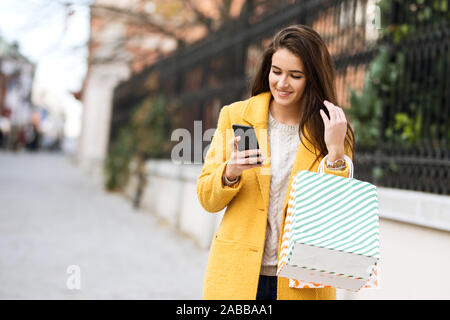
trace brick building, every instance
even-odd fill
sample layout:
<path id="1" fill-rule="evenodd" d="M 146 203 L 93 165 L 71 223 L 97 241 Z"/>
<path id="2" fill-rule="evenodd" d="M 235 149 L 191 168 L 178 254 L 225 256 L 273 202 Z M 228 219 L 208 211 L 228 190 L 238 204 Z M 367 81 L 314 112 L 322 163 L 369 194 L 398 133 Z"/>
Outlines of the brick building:
<path id="1" fill-rule="evenodd" d="M 167 2 L 164 6 L 164 1 L 126 0 L 95 0 L 91 7 L 88 71 L 81 90 L 74 95 L 83 102 L 82 128 L 78 146 L 78 158 L 82 167 L 89 173 L 97 176 L 101 171 L 102 162 L 105 156 L 108 142 L 113 91 L 118 83 L 129 78 L 133 73 L 137 73 L 163 56 L 172 52 L 179 46 L 175 37 L 184 37 L 183 31 L 177 27 L 190 18 L 185 16 L 185 12 L 179 8 L 180 2 Z M 163 20 L 169 18 L 174 34 L 163 33 L 157 24 Z M 191 28 L 190 37 L 182 39 L 188 42 L 192 42 L 203 36 L 205 32 L 200 29 Z"/>

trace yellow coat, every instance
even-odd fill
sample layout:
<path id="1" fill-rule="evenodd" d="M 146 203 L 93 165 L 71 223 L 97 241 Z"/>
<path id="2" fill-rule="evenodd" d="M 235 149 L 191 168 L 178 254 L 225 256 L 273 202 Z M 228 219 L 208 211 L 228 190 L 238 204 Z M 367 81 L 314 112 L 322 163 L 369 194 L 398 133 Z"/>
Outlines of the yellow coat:
<path id="1" fill-rule="evenodd" d="M 197 182 L 197 192 L 200 203 L 209 212 L 218 212 L 227 207 L 224 216 L 212 242 L 204 280 L 203 299 L 218 299 L 231 300 L 235 299 L 254 300 L 256 296 L 264 247 L 269 203 L 270 175 L 270 153 L 267 132 L 268 111 L 271 96 L 271 92 L 265 92 L 244 101 L 236 102 L 221 109 L 218 122 L 218 126 L 205 159 L 204 166 Z M 252 125 L 255 129 L 260 147 L 266 159 L 265 166 L 246 170 L 242 174 L 239 182 L 230 187 L 224 185 L 222 179 L 227 160 L 230 156 L 231 150 L 228 143 L 229 139 L 233 137 L 232 124 Z M 336 292 L 334 288 L 311 288 L 305 289 L 289 288 L 287 278 L 278 277 L 277 298 L 290 300 L 309 299 L 336 299 Z M 316 171 L 321 160 L 315 161 L 316 156 L 300 143 L 290 176 L 288 189 L 284 201 L 281 232 L 284 228 L 284 222 L 292 178 L 300 170 Z M 330 171 L 325 168 L 325 173 L 336 174 L 348 178 L 349 172 L 348 166 L 344 171 Z M 307 140 L 303 140 L 310 150 L 315 149 Z M 346 154 L 351 158 L 351 153 L 346 149 Z M 280 233 L 279 248 L 281 244 L 281 235 Z"/>

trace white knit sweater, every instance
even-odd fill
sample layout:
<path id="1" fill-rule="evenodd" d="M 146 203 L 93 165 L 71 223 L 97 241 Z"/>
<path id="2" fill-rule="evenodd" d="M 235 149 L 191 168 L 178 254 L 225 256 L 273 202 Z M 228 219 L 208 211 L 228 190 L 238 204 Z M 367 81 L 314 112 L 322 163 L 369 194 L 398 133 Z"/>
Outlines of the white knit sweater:
<path id="1" fill-rule="evenodd" d="M 299 133 L 298 135 L 299 126 L 282 124 L 273 118 L 269 111 L 268 132 L 270 150 L 271 172 L 268 219 L 262 264 L 260 273 L 263 275 L 276 276 L 278 248 L 278 242 L 280 233 L 283 204 L 287 190 L 289 178 L 300 142 Z"/>

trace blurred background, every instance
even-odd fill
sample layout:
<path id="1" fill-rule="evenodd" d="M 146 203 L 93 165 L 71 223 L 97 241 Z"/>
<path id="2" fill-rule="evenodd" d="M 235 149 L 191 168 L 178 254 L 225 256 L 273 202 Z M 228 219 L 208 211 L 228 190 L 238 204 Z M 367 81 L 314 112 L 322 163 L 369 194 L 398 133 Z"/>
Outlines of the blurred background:
<path id="1" fill-rule="evenodd" d="M 265 47 L 278 30 L 293 23 L 312 26 L 323 38 L 334 60 L 339 104 L 344 109 L 356 135 L 355 178 L 373 183 L 378 187 L 381 241 L 380 288 L 353 293 L 338 289 L 338 299 L 449 299 L 450 239 L 450 71 L 449 30 L 450 12 L 448 0 L 142 0 L 0 0 L 0 299 L 200 299 L 209 245 L 224 212 L 207 214 L 197 201 L 196 180 L 201 170 L 201 160 L 210 140 L 203 132 L 215 127 L 221 106 L 250 97 L 250 89 Z M 180 141 L 171 134 L 181 127 L 193 137 L 183 152 L 183 164 L 174 163 L 171 159 L 174 146 Z M 194 121 L 201 121 L 201 132 L 197 132 Z"/>

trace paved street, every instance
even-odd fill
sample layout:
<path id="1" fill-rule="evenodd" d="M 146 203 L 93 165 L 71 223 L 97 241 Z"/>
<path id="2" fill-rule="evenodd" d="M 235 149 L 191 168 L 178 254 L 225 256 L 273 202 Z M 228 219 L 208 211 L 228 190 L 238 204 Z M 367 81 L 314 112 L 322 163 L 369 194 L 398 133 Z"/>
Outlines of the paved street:
<path id="1" fill-rule="evenodd" d="M 0 152 L 0 299 L 201 299 L 202 282 L 207 259 L 207 251 L 198 248 L 190 241 L 162 224 L 150 213 L 134 210 L 130 202 L 121 195 L 104 192 L 101 185 L 88 178 L 64 155 L 48 153 L 10 153 Z M 69 289 L 75 282 L 80 279 L 81 289 Z M 79 267 L 79 274 L 76 267 L 69 275 L 67 268 L 73 265 Z"/>

